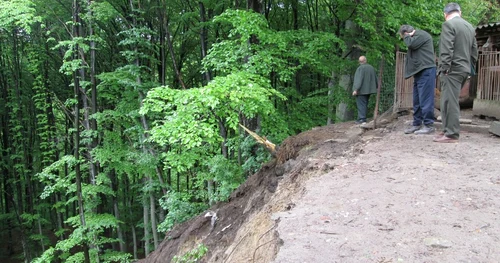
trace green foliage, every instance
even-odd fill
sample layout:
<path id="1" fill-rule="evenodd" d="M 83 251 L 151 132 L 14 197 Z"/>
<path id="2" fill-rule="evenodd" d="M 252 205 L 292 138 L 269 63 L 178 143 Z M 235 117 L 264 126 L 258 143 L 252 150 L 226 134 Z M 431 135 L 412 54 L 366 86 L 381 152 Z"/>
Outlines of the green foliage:
<path id="1" fill-rule="evenodd" d="M 203 244 L 199 244 L 198 246 L 187 252 L 184 255 L 180 256 L 176 256 L 172 259 L 172 263 L 194 263 L 198 262 L 198 260 L 202 259 L 207 252 L 208 252 L 208 248 Z"/>
<path id="2" fill-rule="evenodd" d="M 66 50 L 63 57 L 64 61 L 59 70 L 62 74 L 71 75 L 75 72 L 83 68 L 89 68 L 83 62 L 81 58 L 74 58 L 74 54 L 81 51 L 84 52 L 88 52 L 90 48 L 86 38 L 78 37 L 74 37 L 70 40 L 60 41 L 53 47 L 54 50 L 63 49 L 65 48 Z"/>
<path id="3" fill-rule="evenodd" d="M 147 40 L 146 36 L 154 35 L 155 33 L 154 31 L 146 27 L 133 27 L 129 29 L 122 31 L 119 35 L 124 37 L 119 43 L 120 47 L 121 46 L 129 47 L 131 49 L 125 49 L 119 53 L 129 62 L 133 62 L 137 59 L 152 59 L 154 62 L 154 57 L 150 57 L 148 51 L 154 50 L 151 42 Z"/>
<path id="4" fill-rule="evenodd" d="M 132 256 L 130 254 L 126 253 L 118 252 L 119 251 L 106 250 L 102 256 L 100 256 L 100 262 L 107 263 L 124 263 L 133 262 Z"/>
<path id="5" fill-rule="evenodd" d="M 51 247 L 46 250 L 45 250 L 41 256 L 36 258 L 31 262 L 33 263 L 41 263 L 52 262 L 56 249 L 52 247 Z"/>
<path id="6" fill-rule="evenodd" d="M 482 24 L 493 23 L 500 21 L 500 4 L 498 1 L 490 0 L 477 0 L 475 1 L 456 1 L 461 7 L 462 13 L 462 17 L 468 21 L 474 26 Z"/>
<path id="7" fill-rule="evenodd" d="M 221 155 L 216 155 L 209 159 L 203 160 L 202 164 L 206 167 L 206 172 L 201 172 L 197 174 L 196 180 L 200 189 L 203 189 L 204 182 L 212 180 L 215 184 L 215 190 L 209 198 L 211 204 L 212 202 L 226 201 L 229 197 L 229 196 L 244 180 L 241 167 L 234 161 L 228 159 Z"/>
<path id="8" fill-rule="evenodd" d="M 107 23 L 111 22 L 118 17 L 121 17 L 121 15 L 112 5 L 109 1 L 105 1 L 101 2 L 93 1 L 91 4 L 91 9 L 93 13 L 93 17 L 92 18 L 98 21 L 103 22 L 107 22 Z"/>
<path id="9" fill-rule="evenodd" d="M 267 22 L 263 16 L 254 12 L 239 10 L 227 10 L 222 14 L 214 18 L 214 22 L 232 24 L 228 35 L 229 39 L 214 44 L 203 62 L 206 68 L 216 70 L 226 74 L 240 70 L 267 77 L 272 73 L 276 73 L 281 81 L 290 81 L 296 71 L 306 65 L 312 69 L 323 74 L 329 74 L 336 64 L 342 60 L 331 50 L 341 53 L 345 48 L 344 42 L 335 35 L 324 32 L 312 32 L 304 30 L 296 31 L 275 31 L 269 28 Z M 258 39 L 250 44 L 249 39 Z"/>
<path id="10" fill-rule="evenodd" d="M 130 262 L 130 255 L 125 253 L 120 253 L 107 250 L 103 253 L 99 253 L 97 252 L 105 245 L 112 243 L 119 242 L 119 240 L 112 238 L 107 238 L 101 235 L 106 229 L 116 229 L 119 223 L 113 215 L 109 214 L 105 214 L 85 213 L 86 222 L 86 226 L 81 226 L 81 221 L 79 216 L 70 217 L 66 222 L 74 229 L 67 239 L 58 241 L 55 247 L 47 249 L 41 256 L 32 262 L 51 262 L 57 258 L 61 259 L 65 262 L 83 262 L 83 252 L 71 253 L 71 250 L 85 244 L 91 243 L 94 248 L 91 254 L 92 257 L 91 262 L 113 262 L 117 262 L 116 260 L 126 260 L 118 262 Z"/>
<path id="11" fill-rule="evenodd" d="M 271 158 L 271 154 L 264 148 L 256 142 L 254 138 L 250 136 L 245 136 L 240 145 L 241 152 L 242 158 L 246 161 L 241 165 L 245 175 L 249 175 L 253 174 L 258 171 L 261 167 L 262 163 L 266 162 Z"/>
<path id="12" fill-rule="evenodd" d="M 198 202 L 194 201 L 194 194 L 192 193 L 169 191 L 167 195 L 160 199 L 160 206 L 165 210 L 169 211 L 165 220 L 158 227 L 158 231 L 162 232 L 166 232 L 172 229 L 174 225 L 181 223 L 189 219 L 203 211 L 209 207 L 205 202 Z"/>
<path id="13" fill-rule="evenodd" d="M 154 127 L 152 127 L 150 140 L 161 145 L 178 145 L 179 152 L 167 153 L 166 164 L 178 171 L 185 171 L 194 165 L 196 159 L 201 160 L 210 155 L 223 140 L 219 132 L 219 125 L 223 124 L 225 128 L 234 133 L 239 130 L 238 124 L 242 115 L 251 118 L 257 116 L 267 116 L 273 113 L 274 109 L 271 98 L 283 98 L 279 93 L 269 87 L 269 83 L 260 76 L 244 72 L 236 72 L 223 77 L 217 77 L 205 87 L 187 90 L 176 90 L 165 87 L 156 88 L 149 92 L 140 113 L 160 113 L 164 115 L 163 120 L 157 120 Z"/>
<path id="14" fill-rule="evenodd" d="M 312 92 L 307 96 L 303 96 L 294 91 L 291 91 L 289 97 L 298 102 L 287 105 L 286 111 L 288 112 L 286 121 L 288 124 L 288 128 L 295 134 L 315 127 L 324 125 L 326 122 L 326 118 L 325 118 L 328 107 L 328 89 L 324 89 Z M 350 101 L 346 96 L 341 97 L 334 94 L 335 101 L 333 102 L 336 106 L 339 102 Z"/>
<path id="15" fill-rule="evenodd" d="M 45 183 L 44 191 L 42 193 L 40 197 L 43 199 L 46 198 L 56 191 L 69 191 L 70 189 L 74 189 L 71 177 L 60 176 L 63 172 L 66 167 L 66 165 L 71 168 L 76 162 L 75 157 L 67 155 L 69 156 L 64 156 L 60 159 L 44 169 L 39 173 L 35 175 L 40 181 Z"/>
<path id="16" fill-rule="evenodd" d="M 8 29 L 12 29 L 13 25 L 21 28 L 28 33 L 31 33 L 31 24 L 41 21 L 41 17 L 36 15 L 35 4 L 30 0 L 11 0 L 7 1 L 0 1 L 0 28 Z"/>

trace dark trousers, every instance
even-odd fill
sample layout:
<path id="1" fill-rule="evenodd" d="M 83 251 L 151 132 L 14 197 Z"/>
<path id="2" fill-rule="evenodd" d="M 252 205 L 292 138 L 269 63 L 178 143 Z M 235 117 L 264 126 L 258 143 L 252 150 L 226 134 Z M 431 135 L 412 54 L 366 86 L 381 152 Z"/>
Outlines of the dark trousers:
<path id="1" fill-rule="evenodd" d="M 463 85 L 467 79 L 468 73 L 454 74 L 452 73 L 447 75 L 440 75 L 441 96 L 440 100 L 441 110 L 441 114 L 443 126 L 443 131 L 447 137 L 452 138 L 459 139 L 459 134 L 460 124 L 459 122 L 460 114 L 459 97 L 461 89 Z"/>
<path id="2" fill-rule="evenodd" d="M 367 95 L 358 95 L 357 94 L 356 99 L 358 114 L 358 121 L 366 121 L 368 108 L 368 105 L 370 94 L 365 94 Z"/>
<path id="3" fill-rule="evenodd" d="M 413 94 L 413 108 L 414 112 L 413 117 L 413 126 L 420 126 L 423 122 L 425 126 L 426 125 L 434 125 L 434 103 L 436 80 L 436 67 L 425 69 L 414 75 Z"/>

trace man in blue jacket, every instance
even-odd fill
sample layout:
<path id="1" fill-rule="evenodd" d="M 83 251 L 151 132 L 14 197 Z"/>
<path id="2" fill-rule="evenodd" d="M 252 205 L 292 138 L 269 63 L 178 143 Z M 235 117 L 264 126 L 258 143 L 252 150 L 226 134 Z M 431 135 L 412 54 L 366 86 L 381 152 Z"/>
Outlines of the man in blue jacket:
<path id="1" fill-rule="evenodd" d="M 366 122 L 368 106 L 369 99 L 370 95 L 377 92 L 377 78 L 375 70 L 372 66 L 368 64 L 365 56 L 360 56 L 358 61 L 360 65 L 357 69 L 354 76 L 353 87 L 353 91 L 352 95 L 356 96 L 356 100 L 358 113 L 358 118 L 355 124 L 361 124 Z"/>
<path id="2" fill-rule="evenodd" d="M 416 30 L 410 25 L 402 25 L 399 31 L 400 35 L 408 49 L 405 61 L 405 65 L 404 78 L 414 77 L 413 90 L 413 122 L 411 126 L 403 131 L 407 134 L 413 133 L 418 134 L 428 134 L 435 131 L 434 124 L 434 99 L 436 79 L 436 67 L 433 40 L 430 34 L 422 30 Z"/>
<path id="3" fill-rule="evenodd" d="M 434 141 L 439 143 L 458 142 L 460 125 L 459 120 L 460 115 L 459 96 L 462 87 L 471 72 L 471 66 L 476 64 L 478 53 L 474 27 L 468 22 L 461 17 L 461 11 L 460 6 L 456 3 L 448 3 L 443 10 L 445 21 L 442 25 L 442 29 L 439 47 L 440 51 L 439 60 L 439 69 L 441 92 L 441 114 L 443 126 L 443 131 L 434 138 Z"/>

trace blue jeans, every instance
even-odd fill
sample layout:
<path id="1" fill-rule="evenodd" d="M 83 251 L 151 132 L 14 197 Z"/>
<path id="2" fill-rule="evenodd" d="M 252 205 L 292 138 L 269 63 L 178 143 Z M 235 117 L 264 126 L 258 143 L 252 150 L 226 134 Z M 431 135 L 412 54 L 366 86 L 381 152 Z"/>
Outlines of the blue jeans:
<path id="1" fill-rule="evenodd" d="M 434 100 L 436 81 L 436 68 L 434 67 L 432 68 L 428 68 L 421 71 L 414 75 L 413 96 L 413 108 L 414 112 L 413 117 L 413 126 L 420 126 L 423 122 L 425 126 L 426 125 L 434 125 Z"/>

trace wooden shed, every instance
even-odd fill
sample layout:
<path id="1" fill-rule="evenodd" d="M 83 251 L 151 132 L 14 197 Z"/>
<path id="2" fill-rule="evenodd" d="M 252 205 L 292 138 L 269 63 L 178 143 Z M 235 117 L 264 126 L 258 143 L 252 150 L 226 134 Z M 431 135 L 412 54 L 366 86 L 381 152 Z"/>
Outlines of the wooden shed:
<path id="1" fill-rule="evenodd" d="M 481 115 L 493 117 L 500 119 L 500 22 L 497 22 L 476 26 L 476 37 L 479 51 L 479 55 L 477 69 L 477 89 L 473 107 L 473 113 L 476 115 Z"/>

